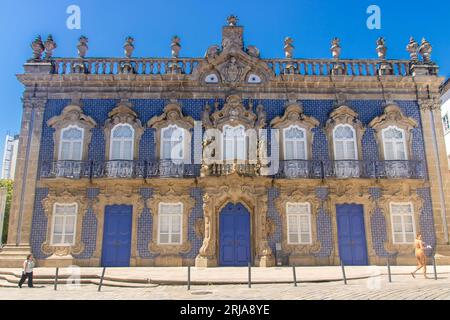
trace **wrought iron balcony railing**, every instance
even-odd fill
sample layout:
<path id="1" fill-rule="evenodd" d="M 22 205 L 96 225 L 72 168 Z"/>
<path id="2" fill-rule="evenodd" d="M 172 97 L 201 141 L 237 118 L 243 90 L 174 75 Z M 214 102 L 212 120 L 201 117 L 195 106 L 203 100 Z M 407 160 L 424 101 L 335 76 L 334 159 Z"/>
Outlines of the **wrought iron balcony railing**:
<path id="1" fill-rule="evenodd" d="M 78 179 L 87 178 L 91 179 L 98 178 L 142 178 L 142 179 L 155 177 L 170 178 L 170 177 L 181 178 L 194 177 L 199 176 L 200 165 L 177 163 L 173 161 L 143 161 L 121 160 L 113 160 L 111 161 L 67 161 L 45 162 L 41 164 L 41 178 L 65 178 Z"/>
<path id="2" fill-rule="evenodd" d="M 114 161 L 67 161 L 45 162 L 41 163 L 40 178 L 47 178 L 92 179 L 101 178 L 167 178 L 188 178 L 200 176 L 200 165 L 183 163 L 170 160 L 146 161 L 112 160 Z M 336 178 L 341 179 L 356 178 L 379 179 L 424 179 L 426 175 L 425 161 L 370 161 L 348 160 L 329 161 L 315 160 L 287 160 L 280 162 L 278 172 L 272 177 L 290 179 L 323 179 Z M 217 163 L 209 165 L 207 175 L 212 176 L 223 176 L 235 173 L 244 176 L 258 176 L 260 172 L 259 164 L 249 163 Z"/>
<path id="3" fill-rule="evenodd" d="M 288 160 L 286 161 L 281 161 L 279 171 L 276 177 L 281 178 L 295 179 L 302 178 L 319 179 L 336 178 L 345 179 L 352 178 L 385 179 L 424 179 L 427 175 L 424 161 L 391 160 L 387 161 L 371 161 L 349 160 L 332 160 L 328 161 L 314 160 Z"/>

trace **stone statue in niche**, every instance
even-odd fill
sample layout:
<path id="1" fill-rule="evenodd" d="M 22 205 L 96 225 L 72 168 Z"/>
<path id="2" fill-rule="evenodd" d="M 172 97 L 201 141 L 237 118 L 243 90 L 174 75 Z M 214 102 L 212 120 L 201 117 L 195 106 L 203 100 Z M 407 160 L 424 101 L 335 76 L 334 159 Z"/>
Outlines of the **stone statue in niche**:
<path id="1" fill-rule="evenodd" d="M 204 127 L 207 128 L 211 127 L 212 125 L 211 119 L 210 116 L 210 112 L 211 108 L 210 108 L 209 104 L 206 104 L 202 113 L 202 122 Z"/>
<path id="2" fill-rule="evenodd" d="M 264 128 L 266 125 L 266 113 L 264 110 L 264 109 L 263 105 L 259 104 L 256 109 L 256 111 L 258 119 L 256 125 L 257 128 Z"/>

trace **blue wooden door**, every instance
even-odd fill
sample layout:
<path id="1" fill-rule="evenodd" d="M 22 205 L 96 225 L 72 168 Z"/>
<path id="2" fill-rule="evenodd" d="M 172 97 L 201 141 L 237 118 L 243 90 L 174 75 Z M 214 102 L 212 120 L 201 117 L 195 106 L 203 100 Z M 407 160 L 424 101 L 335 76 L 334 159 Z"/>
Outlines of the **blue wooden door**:
<path id="1" fill-rule="evenodd" d="M 241 204 L 234 205 L 230 203 L 221 211 L 219 224 L 220 228 L 219 251 L 220 251 L 219 260 L 219 264 L 223 266 L 246 266 L 251 260 L 250 251 L 250 215 L 247 209 Z"/>
<path id="2" fill-rule="evenodd" d="M 122 205 L 115 205 L 113 206 L 106 206 L 105 209 L 104 230 L 103 237 L 102 260 L 102 266 L 107 267 L 130 267 L 131 243 L 132 217 L 132 206 Z"/>
<path id="3" fill-rule="evenodd" d="M 364 213 L 362 205 L 350 204 L 336 205 L 337 219 L 338 233 L 339 251 L 340 257 L 345 265 L 368 265 L 367 247 L 364 220 Z"/>

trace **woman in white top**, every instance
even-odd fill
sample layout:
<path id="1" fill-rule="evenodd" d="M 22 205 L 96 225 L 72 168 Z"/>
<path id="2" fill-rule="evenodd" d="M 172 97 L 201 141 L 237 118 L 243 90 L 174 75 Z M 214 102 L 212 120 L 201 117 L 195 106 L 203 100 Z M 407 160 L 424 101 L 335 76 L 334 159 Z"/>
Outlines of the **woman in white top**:
<path id="1" fill-rule="evenodd" d="M 35 267 L 35 263 L 32 254 L 29 254 L 23 264 L 23 267 L 22 276 L 18 285 L 20 289 L 27 278 L 28 278 L 28 287 L 32 288 L 33 286 L 33 268 Z"/>

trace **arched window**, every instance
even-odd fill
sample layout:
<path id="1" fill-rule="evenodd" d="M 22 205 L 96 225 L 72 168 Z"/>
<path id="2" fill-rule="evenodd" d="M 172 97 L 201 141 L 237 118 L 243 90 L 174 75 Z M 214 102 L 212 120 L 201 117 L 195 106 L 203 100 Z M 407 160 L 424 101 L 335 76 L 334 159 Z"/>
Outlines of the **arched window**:
<path id="1" fill-rule="evenodd" d="M 71 160 L 78 161 L 82 160 L 83 147 L 84 131 L 83 129 L 76 126 L 70 126 L 61 130 L 60 144 L 59 155 L 59 160 Z"/>
<path id="2" fill-rule="evenodd" d="M 283 130 L 284 146 L 284 160 L 307 160 L 306 135 L 306 130 L 297 126 L 291 126 Z"/>
<path id="3" fill-rule="evenodd" d="M 384 153 L 385 160 L 407 160 L 407 155 L 404 130 L 401 129 L 394 126 L 390 126 L 382 130 Z"/>
<path id="4" fill-rule="evenodd" d="M 185 157 L 184 143 L 185 135 L 185 130 L 175 125 L 174 125 L 161 129 L 161 160 L 183 160 Z"/>
<path id="5" fill-rule="evenodd" d="M 134 130 L 131 125 L 127 124 L 117 124 L 112 130 L 111 137 L 110 160 L 133 160 L 134 150 Z"/>
<path id="6" fill-rule="evenodd" d="M 223 146 L 224 154 L 224 160 L 246 160 L 246 141 L 245 130 L 244 126 L 238 126 L 234 127 L 226 125 L 223 129 L 224 133 L 223 135 L 224 139 L 224 148 Z"/>
<path id="7" fill-rule="evenodd" d="M 334 150 L 334 156 L 335 160 L 358 160 L 357 152 L 356 135 L 355 131 L 353 127 L 349 125 L 339 125 L 334 128 L 333 132 Z"/>

